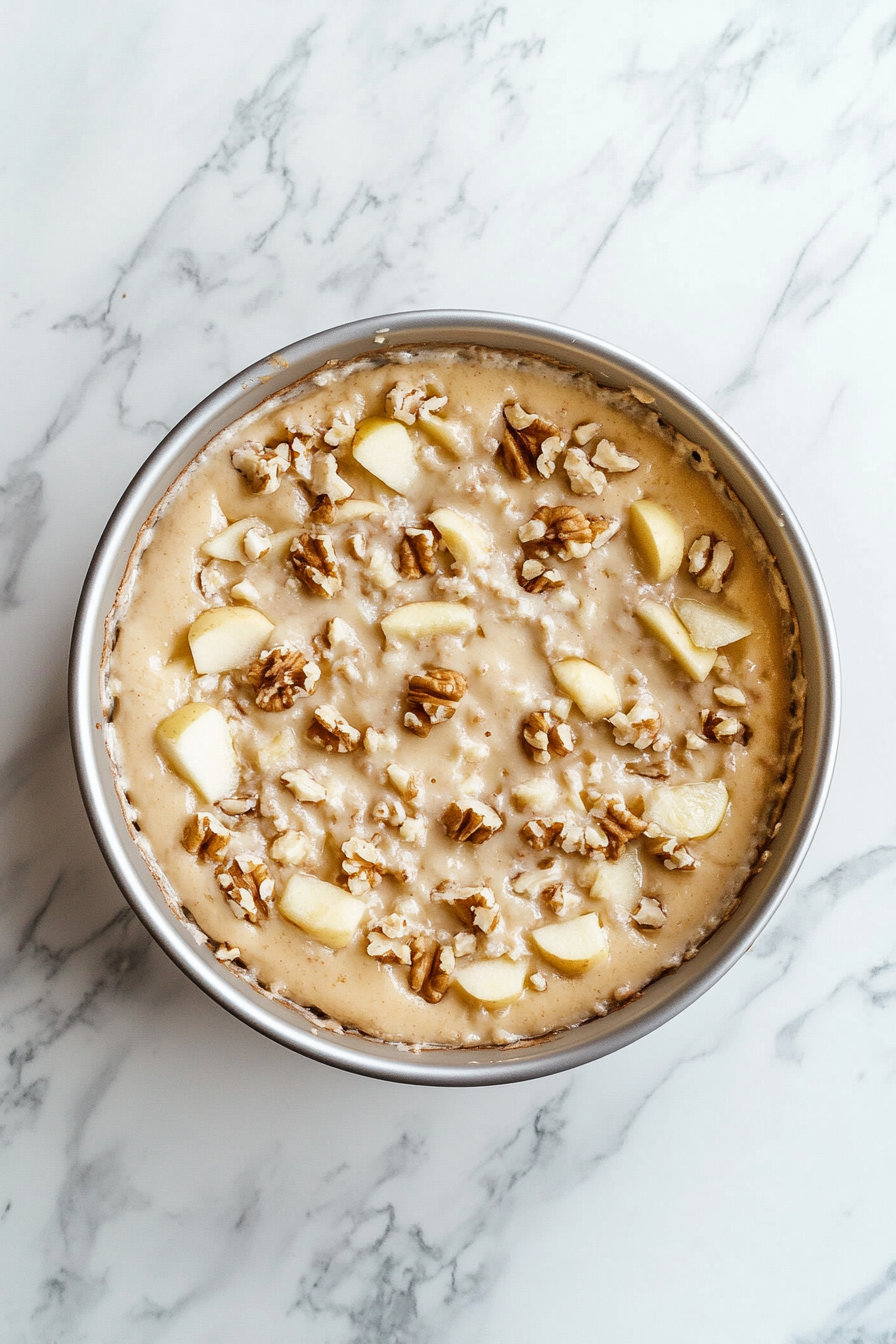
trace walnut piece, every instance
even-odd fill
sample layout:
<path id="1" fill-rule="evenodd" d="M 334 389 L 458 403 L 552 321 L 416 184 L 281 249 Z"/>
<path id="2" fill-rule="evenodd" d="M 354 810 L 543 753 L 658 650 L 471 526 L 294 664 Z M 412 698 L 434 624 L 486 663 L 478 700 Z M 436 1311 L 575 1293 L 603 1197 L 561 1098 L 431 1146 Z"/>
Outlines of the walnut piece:
<path id="1" fill-rule="evenodd" d="M 290 644 L 281 644 L 270 650 L 263 650 L 246 674 L 246 681 L 256 689 L 255 703 L 260 709 L 271 712 L 280 712 L 292 707 L 297 698 L 309 696 L 314 690 L 320 678 L 320 669 L 317 664 L 308 660 L 300 649 Z"/>
<path id="2" fill-rule="evenodd" d="M 336 557 L 334 545 L 331 537 L 326 534 L 303 533 L 292 540 L 290 547 L 290 560 L 297 576 L 309 591 L 316 595 L 331 599 L 342 587 L 342 577 Z"/>
<path id="3" fill-rule="evenodd" d="M 721 685 L 714 688 L 714 696 L 720 703 L 727 707 L 745 707 L 747 702 L 745 694 L 740 688 L 730 685 Z"/>
<path id="4" fill-rule="evenodd" d="M 748 725 L 735 717 L 710 710 L 703 710 L 700 715 L 702 737 L 708 741 L 728 745 L 736 743 L 747 744 L 751 735 L 751 730 Z"/>
<path id="5" fill-rule="evenodd" d="M 215 875 L 218 883 L 232 912 L 238 917 L 252 924 L 256 924 L 267 918 L 274 891 L 274 882 L 263 859 L 256 855 L 244 854 L 236 857 L 229 865 L 218 868 Z"/>
<path id="6" fill-rule="evenodd" d="M 402 579 L 412 579 L 434 574 L 437 570 L 435 551 L 438 540 L 438 533 L 433 526 L 427 525 L 420 528 L 407 528 L 399 547 L 399 560 L 398 571 Z"/>
<path id="7" fill-rule="evenodd" d="M 455 955 L 452 947 L 440 945 L 435 939 L 419 933 L 410 940 L 411 968 L 409 976 L 409 988 L 430 1003 L 438 1003 L 443 997 L 450 985 L 455 966 Z"/>
<path id="8" fill-rule="evenodd" d="M 232 833 L 210 813 L 202 812 L 196 814 L 187 822 L 183 834 L 183 844 L 187 851 L 203 860 L 218 860 L 226 853 Z"/>
<path id="9" fill-rule="evenodd" d="M 433 726 L 453 718 L 457 706 L 467 689 L 466 678 L 460 673 L 446 668 L 427 668 L 423 673 L 409 676 L 407 698 L 411 708 L 404 716 L 404 727 L 421 737 L 428 736 Z"/>
<path id="10" fill-rule="evenodd" d="M 329 495 L 323 493 L 316 496 L 311 510 L 309 514 L 309 521 L 316 525 L 329 525 L 335 521 L 336 513 L 333 501 Z"/>
<path id="11" fill-rule="evenodd" d="M 325 788 L 304 768 L 283 773 L 280 778 L 284 786 L 290 790 L 297 801 L 304 802 L 316 803 L 325 801 L 327 796 Z"/>
<path id="12" fill-rule="evenodd" d="M 385 860 L 373 842 L 353 837 L 342 844 L 341 848 L 343 853 L 342 868 L 350 894 L 357 896 L 365 894 L 380 884 L 386 871 Z"/>
<path id="13" fill-rule="evenodd" d="M 367 955 L 383 962 L 389 962 L 411 966 L 411 952 L 409 944 L 396 938 L 388 938 L 376 928 L 368 933 Z"/>
<path id="14" fill-rule="evenodd" d="M 632 920 L 640 929 L 658 929 L 665 924 L 667 917 L 666 910 L 658 899 L 648 896 L 642 898 L 632 915 Z"/>
<path id="15" fill-rule="evenodd" d="M 449 804 L 441 816 L 440 820 L 449 838 L 461 843 L 468 842 L 475 844 L 482 844 L 503 828 L 504 822 L 500 815 L 490 806 L 479 800 L 467 797 L 462 797 Z"/>
<path id="16" fill-rule="evenodd" d="M 674 837 L 661 836 L 651 837 L 649 845 L 651 853 L 660 859 L 668 870 L 675 871 L 693 871 L 698 865 L 698 861 L 682 843 Z"/>
<path id="17" fill-rule="evenodd" d="M 628 809 L 623 799 L 618 795 L 606 795 L 594 800 L 589 814 L 597 819 L 607 838 L 606 856 L 611 862 L 621 857 L 628 842 L 643 833 L 648 825 Z"/>
<path id="18" fill-rule="evenodd" d="M 548 567 L 540 561 L 536 559 L 529 558 L 524 561 L 518 571 L 518 582 L 527 592 L 538 593 L 546 590 L 563 587 L 564 580 L 558 571 Z"/>
<path id="19" fill-rule="evenodd" d="M 488 885 L 480 885 L 453 887 L 447 884 L 433 893 L 434 897 L 450 905 L 457 916 L 468 928 L 487 935 L 492 933 L 500 926 L 501 914 L 493 890 Z"/>
<path id="20" fill-rule="evenodd" d="M 561 758 L 571 753 L 575 745 L 575 737 L 570 726 L 550 711 L 534 711 L 524 721 L 521 728 L 522 741 L 529 754 L 536 763 L 547 765 L 553 757 Z"/>
<path id="21" fill-rule="evenodd" d="M 661 734 L 662 722 L 661 714 L 650 693 L 643 692 L 626 713 L 618 712 L 609 718 L 616 743 L 621 746 L 631 746 L 638 750 L 653 749 L 661 752 L 669 747 L 669 739 Z"/>
<path id="22" fill-rule="evenodd" d="M 413 425 L 422 412 L 431 414 L 444 408 L 448 400 L 446 396 L 439 395 L 435 386 L 415 386 L 406 382 L 398 382 L 387 392 L 385 400 L 387 413 L 393 418 L 407 425 Z"/>
<path id="23" fill-rule="evenodd" d="M 258 442 L 250 441 L 234 449 L 231 454 L 232 465 L 245 478 L 254 494 L 271 494 L 279 488 L 282 476 L 290 464 L 290 451 L 287 444 L 280 444 L 273 447 L 266 447 Z"/>
<path id="24" fill-rule="evenodd" d="M 572 448 L 565 454 L 563 466 L 568 478 L 571 491 L 575 494 L 582 496 L 592 494 L 598 496 L 602 494 L 607 482 L 606 474 L 597 467 L 589 463 L 586 453 L 580 448 Z"/>
<path id="25" fill-rule="evenodd" d="M 688 570 L 694 576 L 699 587 L 711 593 L 719 593 L 725 581 L 732 571 L 734 563 L 734 552 L 728 543 L 717 538 L 711 534 L 704 534 L 692 543 L 688 551 Z"/>
<path id="26" fill-rule="evenodd" d="M 361 732 L 346 721 L 344 717 L 332 705 L 326 704 L 317 707 L 306 733 L 308 739 L 328 752 L 346 753 L 354 750 L 361 744 Z"/>
<path id="27" fill-rule="evenodd" d="M 258 795 L 247 795 L 245 796 L 238 796 L 220 800 L 218 806 L 226 815 L 234 817 L 245 816 L 256 811 L 258 804 Z"/>
<path id="28" fill-rule="evenodd" d="M 584 514 L 576 506 L 568 505 L 551 506 L 545 505 L 538 508 L 529 523 L 522 525 L 518 534 L 527 557 L 545 560 L 555 554 L 560 560 L 581 559 L 589 554 L 594 545 L 603 545 L 620 527 L 618 520 Z"/>
<path id="29" fill-rule="evenodd" d="M 509 404 L 504 407 L 504 433 L 498 456 L 508 473 L 517 480 L 529 482 L 536 471 L 546 478 L 553 473 L 557 456 L 563 447 L 559 429 L 536 415 L 530 415 L 518 404 Z"/>
<path id="30" fill-rule="evenodd" d="M 350 497 L 353 493 L 353 489 L 338 473 L 336 461 L 333 455 L 324 451 L 314 453 L 311 464 L 310 475 L 310 488 L 316 496 L 324 495 L 334 504 Z"/>

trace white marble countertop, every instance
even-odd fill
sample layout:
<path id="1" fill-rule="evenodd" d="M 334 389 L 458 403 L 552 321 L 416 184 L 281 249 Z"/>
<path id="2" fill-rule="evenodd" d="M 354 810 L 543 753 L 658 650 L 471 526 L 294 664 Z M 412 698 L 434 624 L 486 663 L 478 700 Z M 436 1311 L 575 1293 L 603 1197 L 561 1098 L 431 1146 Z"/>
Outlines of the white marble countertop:
<path id="1" fill-rule="evenodd" d="M 10 11 L 2 53 L 8 245 L 3 258 L 7 388 L 0 501 L 4 763 L 0 1019 L 3 1048 L 0 1338 L 12 1344 L 234 1344 L 247 1338 L 334 1344 L 659 1340 L 671 1344 L 886 1344 L 896 1340 L 896 936 L 891 691 L 896 664 L 896 630 L 889 595 L 896 500 L 890 396 L 896 333 L 896 18 L 886 0 L 824 0 L 815 6 L 711 1 L 478 5 L 473 1 L 315 3 L 47 4 Z M 433 305 L 526 313 L 580 327 L 642 355 L 702 395 L 742 433 L 790 497 L 826 575 L 842 642 L 845 706 L 839 768 L 824 822 L 796 887 L 750 953 L 698 1004 L 639 1044 L 566 1076 L 499 1089 L 440 1091 L 379 1084 L 305 1062 L 233 1021 L 182 977 L 134 920 L 106 870 L 85 820 L 71 765 L 64 710 L 65 663 L 73 609 L 95 541 L 122 488 L 168 427 L 226 377 L 284 343 L 353 317 Z"/>

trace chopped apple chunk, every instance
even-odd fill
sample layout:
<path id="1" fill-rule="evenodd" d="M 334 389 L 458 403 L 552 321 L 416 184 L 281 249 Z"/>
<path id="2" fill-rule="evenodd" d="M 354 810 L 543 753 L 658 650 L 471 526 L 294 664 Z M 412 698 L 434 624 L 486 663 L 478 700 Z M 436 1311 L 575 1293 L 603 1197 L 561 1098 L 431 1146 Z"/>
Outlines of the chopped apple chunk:
<path id="1" fill-rule="evenodd" d="M 411 603 L 397 608 L 381 620 L 381 627 L 387 638 L 420 640 L 444 634 L 461 635 L 468 633 L 476 627 L 475 614 L 461 603 L 435 601 Z"/>
<path id="2" fill-rule="evenodd" d="M 725 785 L 720 779 L 715 781 L 677 785 L 658 785 L 651 792 L 645 804 L 644 820 L 655 824 L 664 835 L 680 840 L 704 839 L 715 833 L 721 825 L 728 809 L 729 795 Z"/>
<path id="3" fill-rule="evenodd" d="M 492 1012 L 508 1006 L 517 1000 L 523 992 L 528 974 L 528 964 L 527 960 L 513 961 L 506 957 L 477 961 L 456 971 L 454 982 L 470 999 Z"/>
<path id="4" fill-rule="evenodd" d="M 417 465 L 414 445 L 410 435 L 404 425 L 394 420 L 380 417 L 371 417 L 361 422 L 354 436 L 352 450 L 354 460 L 378 479 L 398 493 L 406 493 L 410 488 L 417 474 Z"/>
<path id="5" fill-rule="evenodd" d="M 290 878 L 279 901 L 280 913 L 310 936 L 336 950 L 346 946 L 354 935 L 367 908 L 364 902 L 348 894 L 339 887 L 308 874 L 299 873 Z"/>
<path id="6" fill-rule="evenodd" d="M 160 723 L 156 730 L 156 743 L 161 753 L 178 774 L 192 786 L 206 802 L 213 803 L 232 794 L 237 788 L 240 777 L 240 767 L 227 722 L 217 709 L 205 704 L 192 702 L 183 706 Z"/>
<path id="7" fill-rule="evenodd" d="M 656 582 L 664 581 L 676 573 L 682 562 L 684 551 L 684 532 L 677 518 L 663 505 L 653 500 L 641 499 L 632 504 L 630 510 L 630 524 L 634 543 L 643 560 L 647 577 Z"/>
<path id="8" fill-rule="evenodd" d="M 188 640 L 197 674 L 222 673 L 246 665 L 258 656 L 274 626 L 262 613 L 249 606 L 213 608 L 202 612 L 189 629 Z"/>
<path id="9" fill-rule="evenodd" d="M 608 937 L 595 913 L 591 912 L 565 921 L 550 924 L 534 930 L 531 935 L 532 941 L 542 956 L 564 974 L 571 975 L 581 974 L 599 961 L 607 958 L 609 951 Z"/>
<path id="10" fill-rule="evenodd" d="M 480 524 L 450 508 L 441 508 L 429 515 L 429 520 L 434 524 L 455 560 L 471 569 L 481 567 L 487 564 L 494 550 L 494 544 L 490 535 Z"/>
<path id="11" fill-rule="evenodd" d="M 596 665 L 583 658 L 566 658 L 552 665 L 552 673 L 559 686 L 589 720 L 596 721 L 606 718 L 620 710 L 621 704 L 620 696 L 613 678 Z"/>
<path id="12" fill-rule="evenodd" d="M 716 650 L 697 647 L 683 623 L 671 608 L 649 599 L 639 606 L 636 614 L 645 626 L 668 650 L 679 664 L 695 681 L 702 682 L 708 675 L 716 661 Z"/>
<path id="13" fill-rule="evenodd" d="M 385 506 L 375 501 L 359 499 L 346 499 L 336 506 L 335 513 L 335 521 L 340 522 L 358 520 L 377 515 L 384 515 L 387 511 Z"/>
<path id="14" fill-rule="evenodd" d="M 590 891 L 590 898 L 604 901 L 609 905 L 620 907 L 630 913 L 635 909 L 641 899 L 642 877 L 641 863 L 636 848 L 628 845 L 620 858 L 613 862 L 599 861 L 595 863 L 594 876 Z"/>
<path id="15" fill-rule="evenodd" d="M 673 603 L 674 608 L 696 646 L 707 649 L 717 649 L 744 638 L 752 633 L 752 627 L 741 619 L 722 609 L 697 600 L 681 599 Z"/>
<path id="16" fill-rule="evenodd" d="M 250 559 L 245 550 L 243 544 L 247 534 L 254 529 L 265 535 L 271 531 L 262 521 L 254 516 L 236 521 L 205 542 L 200 548 L 201 554 L 209 558 L 246 564 Z"/>

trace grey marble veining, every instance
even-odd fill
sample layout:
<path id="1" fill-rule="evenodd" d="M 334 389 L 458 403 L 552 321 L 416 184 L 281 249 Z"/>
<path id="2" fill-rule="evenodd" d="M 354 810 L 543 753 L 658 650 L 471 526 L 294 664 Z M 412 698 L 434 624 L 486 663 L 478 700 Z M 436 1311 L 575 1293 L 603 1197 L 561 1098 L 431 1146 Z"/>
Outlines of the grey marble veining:
<path id="1" fill-rule="evenodd" d="M 896 1339 L 896 1135 L 896 853 L 888 698 L 896 667 L 896 635 L 887 589 L 896 498 L 891 443 L 896 154 L 896 15 L 882 0 L 757 3 L 511 4 L 255 4 L 66 7 L 54 0 L 8 25 L 3 78 L 8 245 L 2 262 L 7 389 L 0 483 L 2 934 L 0 941 L 0 1338 L 13 1344 L 228 1344 L 248 1336 L 326 1344 L 645 1339 L 696 1344 L 893 1344 Z M 342 1075 L 288 1054 L 221 1013 L 170 965 L 129 913 L 101 861 L 78 799 L 65 731 L 64 678 L 70 622 L 89 556 L 119 493 L 163 433 L 226 376 L 296 337 L 360 315 L 439 305 L 531 313 L 592 331 L 653 361 L 713 403 L 751 443 L 797 508 L 827 578 L 841 635 L 845 692 L 843 747 L 831 804 L 799 884 L 750 953 L 694 1008 L 632 1048 L 567 1076 L 500 1089 L 450 1092 L 396 1087 Z"/>

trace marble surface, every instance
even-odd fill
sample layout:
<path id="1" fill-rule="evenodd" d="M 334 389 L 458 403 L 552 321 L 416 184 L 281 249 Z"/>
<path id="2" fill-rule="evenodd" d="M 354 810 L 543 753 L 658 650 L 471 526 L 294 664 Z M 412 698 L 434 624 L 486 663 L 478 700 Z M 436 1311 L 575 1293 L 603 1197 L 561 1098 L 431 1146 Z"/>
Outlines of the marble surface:
<path id="1" fill-rule="evenodd" d="M 891 414 L 896 137 L 896 16 L 884 0 L 653 2 L 374 3 L 136 3 L 43 1 L 8 13 L 3 44 L 5 408 L 0 505 L 4 767 L 2 773 L 0 1337 L 11 1344 L 219 1344 L 263 1338 L 330 1344 L 657 1340 L 676 1344 L 892 1344 L 896 1339 L 896 937 L 891 695 L 896 638 L 888 589 L 896 498 Z M 291 339 L 354 317 L 433 305 L 522 312 L 574 325 L 642 354 L 714 404 L 763 458 L 800 515 L 827 579 L 842 640 L 845 700 L 842 749 L 828 813 L 794 891 L 752 950 L 698 1005 L 630 1049 L 566 1076 L 499 1089 L 447 1092 L 379 1084 L 316 1066 L 252 1034 L 190 985 L 137 926 L 103 865 L 78 800 L 65 728 L 64 673 L 72 612 L 98 533 L 125 484 L 168 427 L 224 378 Z"/>

